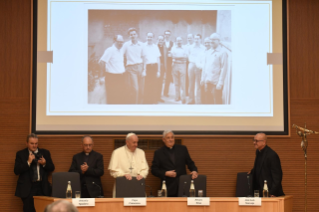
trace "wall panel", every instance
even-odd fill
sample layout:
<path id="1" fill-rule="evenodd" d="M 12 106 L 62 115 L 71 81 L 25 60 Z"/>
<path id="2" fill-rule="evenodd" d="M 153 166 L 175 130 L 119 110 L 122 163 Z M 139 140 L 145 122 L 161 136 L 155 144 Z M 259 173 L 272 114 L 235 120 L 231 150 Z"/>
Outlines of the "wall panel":
<path id="1" fill-rule="evenodd" d="M 0 197 L 2 201 L 0 205 L 0 211 L 22 211 L 22 201 L 14 195 L 17 178 L 13 172 L 15 152 L 25 147 L 25 136 L 29 133 L 30 123 L 30 100 L 31 20 L 31 0 L 20 0 L 10 1 L 0 1 L 0 110 L 0 140 L 1 144 L 0 155 Z M 309 128 L 319 131 L 318 111 L 319 105 L 319 85 L 318 81 L 319 55 L 319 30 L 318 26 L 319 16 L 319 0 L 289 0 L 289 52 L 290 94 L 290 113 L 291 123 L 302 125 L 306 121 Z M 235 196 L 236 172 L 248 171 L 253 167 L 254 149 L 250 138 L 195 138 L 183 137 L 183 142 L 188 148 L 199 169 L 199 173 L 208 175 L 208 195 L 213 197 L 220 196 Z M 293 130 L 289 138 L 269 138 L 269 144 L 280 156 L 284 173 L 283 180 L 284 192 L 289 195 L 294 195 L 293 212 L 300 212 L 304 210 L 304 160 L 303 153 L 300 147 L 300 139 Z M 57 171 L 67 171 L 70 165 L 73 154 L 80 152 L 80 136 L 43 136 L 39 138 L 40 147 L 50 149 Z M 319 171 L 319 135 L 309 135 L 308 170 L 308 211 L 317 211 L 319 206 L 317 195 Z M 113 138 L 98 136 L 94 136 L 95 149 L 104 155 L 105 172 L 102 181 L 106 197 L 110 197 L 114 180 L 109 175 L 107 169 L 113 147 Z M 146 181 L 147 185 L 152 185 L 154 194 L 160 186 L 159 180 L 150 174 Z M 151 163 L 154 151 L 146 151 L 147 161 Z"/>

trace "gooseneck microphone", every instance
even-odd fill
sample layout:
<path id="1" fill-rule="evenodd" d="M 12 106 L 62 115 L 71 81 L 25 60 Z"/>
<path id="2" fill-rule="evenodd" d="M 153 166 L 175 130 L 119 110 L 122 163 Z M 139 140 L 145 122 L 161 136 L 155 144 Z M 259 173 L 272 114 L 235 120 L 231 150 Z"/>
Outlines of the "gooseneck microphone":
<path id="1" fill-rule="evenodd" d="M 104 198 L 104 196 L 101 196 L 101 187 L 97 184 L 94 182 L 91 183 L 99 188 L 99 191 L 100 195 L 95 198 Z"/>
<path id="2" fill-rule="evenodd" d="M 152 198 L 154 197 L 152 193 L 152 187 L 145 184 L 145 186 L 149 188 L 150 190 L 150 195 L 147 197 Z"/>
<path id="3" fill-rule="evenodd" d="M 183 187 L 183 193 L 182 197 L 187 197 L 185 187 L 187 183 L 185 180 Z"/>
<path id="4" fill-rule="evenodd" d="M 250 181 L 250 177 L 251 176 L 247 175 L 248 187 L 248 193 L 247 197 L 252 197 L 250 194 L 251 188 Z"/>

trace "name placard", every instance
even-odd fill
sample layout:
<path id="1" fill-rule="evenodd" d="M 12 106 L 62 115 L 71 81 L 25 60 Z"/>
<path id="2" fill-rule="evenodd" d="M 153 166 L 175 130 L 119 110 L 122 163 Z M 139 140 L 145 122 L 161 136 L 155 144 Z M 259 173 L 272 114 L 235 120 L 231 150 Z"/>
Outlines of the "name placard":
<path id="1" fill-rule="evenodd" d="M 146 206 L 146 198 L 124 198 L 124 206 Z"/>
<path id="2" fill-rule="evenodd" d="M 237 199 L 239 199 L 239 206 L 261 206 L 261 198 L 257 197 L 251 197 L 253 198 L 245 197 L 241 197 Z"/>
<path id="3" fill-rule="evenodd" d="M 210 198 L 208 197 L 188 197 L 187 200 L 187 205 L 192 206 L 209 206 L 210 204 Z"/>
<path id="4" fill-rule="evenodd" d="M 90 207 L 95 206 L 95 198 L 72 198 L 72 202 L 74 206 L 75 205 L 77 207 Z"/>

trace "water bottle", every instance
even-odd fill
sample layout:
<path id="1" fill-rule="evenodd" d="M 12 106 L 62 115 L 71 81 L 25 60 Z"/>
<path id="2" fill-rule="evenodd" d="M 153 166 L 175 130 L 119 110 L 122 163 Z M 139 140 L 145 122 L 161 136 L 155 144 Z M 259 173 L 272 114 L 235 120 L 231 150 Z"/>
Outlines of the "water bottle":
<path id="1" fill-rule="evenodd" d="M 191 181 L 189 193 L 190 198 L 191 197 L 195 197 L 196 194 L 194 182 L 192 179 Z"/>
<path id="2" fill-rule="evenodd" d="M 162 195 L 163 197 L 167 197 L 167 189 L 165 180 L 163 180 L 162 185 Z"/>
<path id="3" fill-rule="evenodd" d="M 66 191 L 66 198 L 72 198 L 72 192 L 71 181 L 68 181 L 68 183 Z"/>
<path id="4" fill-rule="evenodd" d="M 269 197 L 269 192 L 267 184 L 267 180 L 264 181 L 263 193 L 263 197 Z"/>

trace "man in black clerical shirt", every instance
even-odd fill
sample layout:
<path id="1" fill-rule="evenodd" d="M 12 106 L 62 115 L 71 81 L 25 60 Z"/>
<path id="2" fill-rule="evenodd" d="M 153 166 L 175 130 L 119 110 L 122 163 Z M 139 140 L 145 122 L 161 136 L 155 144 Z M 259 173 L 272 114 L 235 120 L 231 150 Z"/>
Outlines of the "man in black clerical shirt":
<path id="1" fill-rule="evenodd" d="M 88 134 L 82 138 L 82 145 L 83 151 L 73 156 L 72 164 L 68 172 L 77 172 L 80 174 L 81 186 L 81 198 L 94 198 L 98 196 L 103 196 L 103 191 L 100 178 L 104 173 L 104 169 L 103 156 L 99 153 L 92 150 L 94 145 L 93 140 Z"/>
<path id="2" fill-rule="evenodd" d="M 175 139 L 174 134 L 171 130 L 167 130 L 163 132 L 163 142 L 166 145 L 154 152 L 154 157 L 152 163 L 151 171 L 154 176 L 158 177 L 162 180 L 166 181 L 167 188 L 167 192 L 169 197 L 177 197 L 178 193 L 179 177 L 186 174 L 186 170 L 185 165 L 187 165 L 189 170 L 191 171 L 192 179 L 198 178 L 197 168 L 194 163 L 189 154 L 186 146 L 180 145 L 175 144 Z"/>
<path id="3" fill-rule="evenodd" d="M 51 196 L 51 186 L 48 180 L 48 174 L 53 171 L 54 171 L 55 167 L 52 161 L 50 153 L 48 150 L 38 148 L 38 138 L 36 134 L 32 133 L 27 136 L 26 143 L 27 148 L 24 149 L 17 152 L 16 155 L 14 170 L 14 174 L 19 175 L 15 195 L 21 198 L 23 202 L 23 212 L 35 212 L 33 196 Z"/>
<path id="4" fill-rule="evenodd" d="M 257 133 L 253 140 L 254 147 L 256 148 L 256 156 L 254 166 L 250 173 L 253 175 L 253 186 L 254 190 L 259 190 L 261 196 L 264 184 L 264 180 L 267 180 L 267 184 L 269 192 L 269 196 L 272 197 L 280 196 L 284 195 L 281 183 L 282 181 L 282 172 L 281 165 L 279 157 L 276 152 L 266 145 L 267 140 L 267 136 L 263 133 Z"/>

